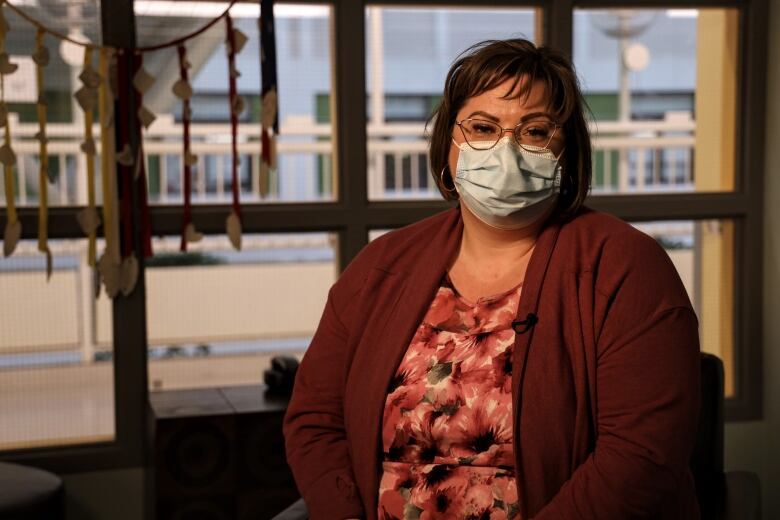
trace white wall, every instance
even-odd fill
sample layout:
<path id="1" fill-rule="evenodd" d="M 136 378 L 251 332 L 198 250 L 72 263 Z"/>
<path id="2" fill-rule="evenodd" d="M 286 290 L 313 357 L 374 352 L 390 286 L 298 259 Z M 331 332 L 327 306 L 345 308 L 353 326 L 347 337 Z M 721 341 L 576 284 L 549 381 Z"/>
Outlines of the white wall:
<path id="1" fill-rule="evenodd" d="M 763 349 L 764 373 L 764 421 L 730 424 L 726 426 L 726 469 L 745 469 L 755 471 L 762 480 L 762 496 L 765 519 L 780 519 L 780 426 L 780 322 L 777 318 L 780 314 L 780 203 L 780 109 L 780 0 L 769 0 L 770 7 L 768 41 L 767 80 L 766 135 L 764 210 L 764 303 L 763 307 L 764 337 Z"/>

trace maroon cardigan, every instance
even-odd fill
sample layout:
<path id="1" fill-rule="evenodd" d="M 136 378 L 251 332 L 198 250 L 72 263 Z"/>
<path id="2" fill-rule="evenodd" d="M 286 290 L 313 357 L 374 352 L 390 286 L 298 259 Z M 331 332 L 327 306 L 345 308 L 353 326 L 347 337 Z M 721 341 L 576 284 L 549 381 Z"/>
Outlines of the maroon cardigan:
<path id="1" fill-rule="evenodd" d="M 539 321 L 525 333 L 517 335 L 513 361 L 514 444 L 518 490 L 524 519 L 620 519 L 635 518 L 694 519 L 699 517 L 693 482 L 688 465 L 696 431 L 699 397 L 699 353 L 697 320 L 678 274 L 664 251 L 654 240 L 614 217 L 585 209 L 567 223 L 550 223 L 540 235 L 528 267 L 518 311 L 519 320 L 535 313 Z M 330 291 L 321 322 L 300 367 L 284 425 L 287 457 L 312 519 L 335 520 L 353 517 L 376 519 L 381 463 L 381 421 L 388 386 L 459 245 L 463 224 L 457 208 L 385 235 L 369 244 L 346 269 Z"/>

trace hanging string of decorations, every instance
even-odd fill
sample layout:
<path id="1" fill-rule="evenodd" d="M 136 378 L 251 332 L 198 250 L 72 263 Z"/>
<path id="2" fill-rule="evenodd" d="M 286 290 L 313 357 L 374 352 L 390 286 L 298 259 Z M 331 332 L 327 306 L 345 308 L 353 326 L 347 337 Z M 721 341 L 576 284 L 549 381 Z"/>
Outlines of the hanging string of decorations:
<path id="1" fill-rule="evenodd" d="M 193 223 L 191 197 L 193 168 L 198 165 L 198 158 L 192 148 L 190 126 L 192 122 L 190 64 L 187 58 L 187 43 L 224 20 L 228 70 L 228 95 L 231 135 L 231 207 L 225 221 L 226 234 L 235 249 L 240 251 L 242 228 L 238 142 L 239 117 L 246 107 L 245 100 L 238 94 L 236 57 L 246 45 L 248 37 L 234 25 L 229 11 L 239 0 L 231 0 L 221 14 L 189 34 L 165 43 L 131 49 L 120 49 L 79 40 L 48 27 L 7 0 L 0 0 L 0 126 L 1 134 L 0 157 L 4 177 L 6 218 L 3 236 L 3 252 L 6 257 L 12 255 L 22 235 L 22 229 L 15 206 L 16 181 L 14 171 L 16 160 L 5 95 L 5 78 L 19 69 L 5 49 L 6 37 L 10 29 L 3 13 L 6 7 L 36 28 L 35 48 L 31 50 L 36 76 L 39 168 L 38 250 L 45 255 L 47 280 L 52 274 L 52 255 L 48 243 L 48 181 L 50 183 L 47 128 L 47 104 L 45 94 L 45 68 L 51 60 L 44 40 L 48 36 L 83 48 L 83 66 L 79 79 L 82 85 L 73 95 L 84 116 L 83 140 L 80 146 L 86 165 L 87 206 L 77 214 L 78 223 L 88 241 L 87 263 L 99 272 L 107 294 L 111 297 L 132 292 L 138 277 L 138 261 L 133 244 L 133 187 L 137 187 L 141 248 L 140 255 L 152 256 L 145 158 L 142 135 L 156 119 L 156 115 L 142 103 L 144 96 L 156 81 L 143 65 L 143 54 L 175 47 L 178 56 L 179 76 L 171 91 L 182 102 L 182 174 L 183 194 L 180 250 L 186 252 L 188 243 L 198 242 L 203 236 Z M 262 80 L 261 101 L 260 196 L 265 198 L 269 170 L 276 168 L 276 137 L 279 133 L 276 57 L 273 8 L 274 0 L 259 0 L 262 15 L 258 21 Z M 96 199 L 95 161 L 99 155 L 103 203 L 99 212 Z M 138 129 L 138 150 L 132 150 L 130 128 Z M 106 248 L 98 258 L 97 243 L 99 229 Z M 99 123 L 100 135 L 97 141 L 92 131 L 95 114 Z M 97 70 L 93 65 L 97 53 Z M 127 113 L 135 106 L 135 114 Z"/>
<path id="2" fill-rule="evenodd" d="M 173 86 L 172 91 L 174 95 L 182 101 L 183 151 L 182 155 L 183 169 L 183 187 L 184 197 L 183 228 L 182 232 L 180 250 L 187 251 L 187 243 L 200 241 L 203 235 L 196 231 L 191 216 L 191 187 L 192 167 L 196 165 L 198 157 L 191 150 L 190 128 L 192 113 L 190 102 L 193 92 L 189 79 L 188 70 L 192 67 L 186 56 L 186 48 L 182 42 L 177 48 L 180 78 Z"/>
<path id="3" fill-rule="evenodd" d="M 277 74 L 274 18 L 273 11 L 274 0 L 261 0 L 261 10 L 259 23 L 261 44 L 260 49 L 262 83 L 261 90 L 261 137 L 260 188 L 262 197 L 266 197 L 269 184 L 269 171 L 276 168 L 276 141 L 271 133 L 273 129 L 273 135 L 279 135 L 278 116 Z"/>
<path id="4" fill-rule="evenodd" d="M 38 235 L 38 250 L 45 255 L 47 280 L 51 277 L 53 262 L 51 252 L 48 246 L 48 155 L 47 147 L 48 139 L 46 135 L 47 105 L 44 95 L 44 67 L 48 65 L 50 59 L 48 50 L 44 45 L 45 31 L 38 27 L 36 35 L 36 50 L 32 57 L 36 67 L 36 83 L 37 101 L 36 110 L 39 126 L 39 130 L 36 136 L 39 142 L 39 192 Z"/>
<path id="5" fill-rule="evenodd" d="M 5 100 L 5 76 L 15 73 L 19 66 L 10 62 L 9 56 L 5 49 L 5 42 L 9 27 L 0 8 L 0 125 L 3 129 L 3 143 L 0 147 L 0 162 L 3 166 L 4 180 L 4 185 L 6 197 L 7 221 L 4 232 L 4 245 L 3 250 L 6 257 L 12 254 L 21 236 L 22 227 L 17 215 L 15 204 L 15 191 L 14 166 L 16 162 L 16 155 L 12 147 L 10 131 L 10 125 L 8 119 L 9 112 Z"/>

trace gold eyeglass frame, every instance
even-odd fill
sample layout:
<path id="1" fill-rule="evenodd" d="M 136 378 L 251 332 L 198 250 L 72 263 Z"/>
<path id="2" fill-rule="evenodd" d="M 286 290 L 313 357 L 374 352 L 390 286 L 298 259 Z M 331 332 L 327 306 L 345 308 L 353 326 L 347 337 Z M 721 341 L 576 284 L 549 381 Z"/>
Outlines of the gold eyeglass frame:
<path id="1" fill-rule="evenodd" d="M 517 129 L 528 124 L 541 121 L 538 119 L 533 119 L 526 121 L 522 121 L 513 127 L 505 128 L 495 122 L 477 118 L 466 118 L 454 123 L 459 127 L 465 142 L 473 149 L 482 151 L 494 148 L 502 138 L 507 131 L 511 131 L 513 140 L 517 145 L 522 147 L 526 150 L 531 151 L 526 146 L 532 146 L 536 147 L 536 145 L 522 144 L 517 137 Z M 474 121 L 494 125 L 500 129 L 499 135 L 495 142 L 488 148 L 477 148 L 469 141 L 466 135 L 466 131 L 463 127 L 463 123 L 469 121 Z M 552 120 L 544 120 L 544 122 L 550 122 L 553 126 L 553 130 L 546 144 L 540 148 L 547 149 L 554 138 L 558 129 L 563 126 L 557 122 Z"/>

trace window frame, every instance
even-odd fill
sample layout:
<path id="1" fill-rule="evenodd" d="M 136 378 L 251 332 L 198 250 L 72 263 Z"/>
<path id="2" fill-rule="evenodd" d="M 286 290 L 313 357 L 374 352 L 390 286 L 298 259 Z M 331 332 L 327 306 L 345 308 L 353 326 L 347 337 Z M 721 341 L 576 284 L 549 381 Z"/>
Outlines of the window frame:
<path id="1" fill-rule="evenodd" d="M 762 258 L 765 109 L 765 58 L 768 41 L 767 0 L 637 0 L 632 2 L 612 0 L 535 0 L 519 5 L 515 0 L 493 0 L 487 7 L 528 7 L 537 9 L 542 41 L 572 55 L 573 15 L 575 8 L 680 8 L 731 7 L 739 9 L 739 67 L 737 93 L 737 122 L 746 130 L 738 135 L 736 145 L 736 184 L 733 192 L 631 195 L 597 195 L 589 197 L 587 205 L 630 221 L 688 220 L 725 218 L 735 220 L 734 273 L 735 397 L 726 399 L 725 414 L 728 421 L 758 420 L 763 417 L 762 338 Z M 365 7 L 370 4 L 361 0 L 331 0 L 333 78 L 336 126 L 333 138 L 339 198 L 332 202 L 280 204 L 247 204 L 242 207 L 244 233 L 333 232 L 338 236 L 338 265 L 342 270 L 367 243 L 369 230 L 402 227 L 450 207 L 452 203 L 437 200 L 369 201 L 366 170 L 367 161 L 365 45 L 354 45 L 365 40 Z M 141 260 L 138 286 L 129 297 L 117 297 L 113 303 L 114 376 L 116 436 L 113 442 L 0 452 L 3 459 L 31 464 L 61 473 L 145 466 L 150 452 L 147 435 L 148 407 L 146 317 L 144 267 Z M 100 0 L 104 42 L 129 48 L 135 44 L 135 20 L 132 0 Z M 229 212 L 229 204 L 192 206 L 192 215 L 198 229 L 206 234 L 224 234 L 224 216 Z M 84 238 L 74 217 L 83 207 L 50 208 L 50 238 Z M 179 234 L 182 209 L 168 206 L 150 207 L 153 235 Z M 369 3 L 376 6 L 475 7 L 471 0 L 377 0 Z M 24 239 L 34 239 L 37 227 L 37 209 L 18 208 Z M 296 3 L 324 3 L 311 0 L 291 0 Z M 0 207 L 0 222 L 6 219 L 6 210 Z M 140 251 L 140 236 L 135 235 L 135 248 Z"/>
<path id="2" fill-rule="evenodd" d="M 135 290 L 128 296 L 114 299 L 112 307 L 113 337 L 113 361 L 115 436 L 113 441 L 6 451 L 0 452 L 0 456 L 5 460 L 38 466 L 61 474 L 144 466 L 148 455 L 146 429 L 148 392 L 146 362 L 146 327 L 144 267 L 142 260 L 139 264 L 139 279 Z M 100 0 L 103 42 L 117 47 L 135 47 L 135 23 L 132 0 Z M 49 208 L 49 237 L 56 239 L 85 238 L 75 218 L 83 206 Z M 22 239 L 35 239 L 37 231 L 37 209 L 24 207 L 17 210 L 23 228 Z M 134 208 L 133 215 L 135 229 L 139 229 L 139 214 Z M 134 235 L 134 250 L 140 250 L 140 234 Z M 3 207 L 0 211 L 0 220 L 5 220 L 7 211 Z M 137 184 L 134 183 L 133 201 L 138 199 Z"/>

